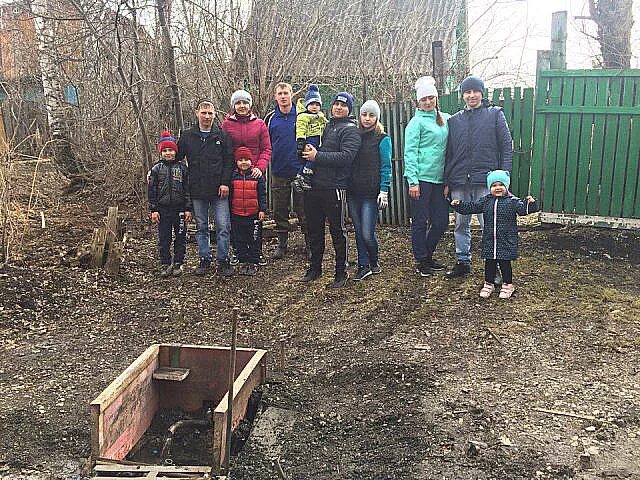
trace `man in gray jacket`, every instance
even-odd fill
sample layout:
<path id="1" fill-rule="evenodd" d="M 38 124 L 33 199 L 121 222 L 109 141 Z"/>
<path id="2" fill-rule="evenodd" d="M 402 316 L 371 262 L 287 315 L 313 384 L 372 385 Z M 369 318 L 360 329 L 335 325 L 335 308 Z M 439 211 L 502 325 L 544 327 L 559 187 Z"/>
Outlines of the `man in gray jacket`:
<path id="1" fill-rule="evenodd" d="M 462 81 L 460 88 L 466 107 L 448 119 L 448 140 L 444 174 L 445 196 L 450 195 L 452 200 L 475 201 L 489 193 L 486 184 L 487 172 L 499 169 L 511 172 L 513 149 L 512 138 L 504 115 L 500 107 L 492 106 L 487 99 L 483 99 L 484 83 L 478 76 L 469 76 Z M 456 213 L 454 235 L 457 261 L 453 268 L 446 273 L 447 278 L 454 278 L 467 275 L 470 271 L 471 255 L 470 215 L 463 215 Z M 483 227 L 483 218 L 481 214 L 477 217 Z"/>

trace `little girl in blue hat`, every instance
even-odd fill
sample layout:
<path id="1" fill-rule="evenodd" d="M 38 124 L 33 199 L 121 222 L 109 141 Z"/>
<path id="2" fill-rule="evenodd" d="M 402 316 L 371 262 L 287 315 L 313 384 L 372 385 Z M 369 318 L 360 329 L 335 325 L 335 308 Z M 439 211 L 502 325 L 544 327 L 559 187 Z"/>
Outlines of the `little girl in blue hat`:
<path id="1" fill-rule="evenodd" d="M 452 200 L 451 205 L 458 213 L 463 214 L 484 213 L 484 227 L 482 237 L 482 257 L 485 261 L 485 281 L 480 293 L 480 297 L 487 298 L 496 290 L 493 282 L 498 264 L 502 273 L 503 283 L 499 294 L 500 298 L 507 299 L 511 297 L 514 291 L 511 261 L 516 259 L 518 255 L 518 238 L 517 215 L 527 215 L 538 211 L 537 203 L 532 196 L 528 196 L 523 200 L 514 196 L 509 192 L 510 176 L 508 171 L 500 170 L 488 172 L 487 183 L 490 193 L 477 201 L 471 202 Z"/>

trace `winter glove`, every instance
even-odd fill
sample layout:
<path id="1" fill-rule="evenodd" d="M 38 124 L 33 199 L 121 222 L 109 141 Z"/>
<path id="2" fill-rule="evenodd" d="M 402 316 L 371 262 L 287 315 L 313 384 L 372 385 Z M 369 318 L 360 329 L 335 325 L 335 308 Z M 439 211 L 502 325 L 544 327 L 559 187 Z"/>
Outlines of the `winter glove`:
<path id="1" fill-rule="evenodd" d="M 303 138 L 298 138 L 296 141 L 297 152 L 298 158 L 302 159 L 302 153 L 306 144 L 306 140 Z"/>
<path id="2" fill-rule="evenodd" d="M 380 191 L 378 196 L 377 199 L 377 203 L 378 209 L 382 210 L 385 209 L 388 205 L 388 192 L 384 192 Z"/>

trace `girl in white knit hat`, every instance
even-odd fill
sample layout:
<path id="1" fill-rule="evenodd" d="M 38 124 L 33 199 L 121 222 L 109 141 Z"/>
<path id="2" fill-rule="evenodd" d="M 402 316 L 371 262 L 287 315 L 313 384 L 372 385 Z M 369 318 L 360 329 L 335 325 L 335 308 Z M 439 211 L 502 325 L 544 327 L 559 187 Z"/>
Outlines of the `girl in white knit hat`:
<path id="1" fill-rule="evenodd" d="M 378 242 L 375 231 L 378 215 L 378 210 L 386 208 L 388 204 L 388 194 L 391 177 L 391 154 L 392 150 L 391 139 L 385 132 L 380 120 L 381 111 L 377 102 L 373 100 L 368 100 L 360 107 L 359 128 L 361 139 L 361 145 L 358 153 L 353 162 L 347 192 L 349 211 L 355 229 L 358 258 L 358 269 L 352 280 L 359 281 L 373 274 L 381 273 Z"/>
<path id="2" fill-rule="evenodd" d="M 448 226 L 449 205 L 444 195 L 444 170 L 448 131 L 447 124 L 448 114 L 440 112 L 438 108 L 438 94 L 433 77 L 425 76 L 419 78 L 415 83 L 417 106 L 415 114 L 408 124 L 405 131 L 404 166 L 404 176 L 408 184 L 412 222 L 412 245 L 416 266 L 416 273 L 422 276 L 429 276 L 436 270 L 442 270 L 446 266 L 434 260 L 433 255 L 437 245 Z"/>

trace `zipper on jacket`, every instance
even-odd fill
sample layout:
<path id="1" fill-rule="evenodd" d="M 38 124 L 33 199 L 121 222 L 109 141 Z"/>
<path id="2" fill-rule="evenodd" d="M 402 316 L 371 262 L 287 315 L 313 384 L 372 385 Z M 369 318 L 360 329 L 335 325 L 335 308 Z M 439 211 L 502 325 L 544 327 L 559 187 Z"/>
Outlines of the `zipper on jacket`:
<path id="1" fill-rule="evenodd" d="M 497 259 L 497 210 L 498 202 L 499 198 L 497 196 L 494 203 L 494 209 L 493 228 L 494 250 L 494 259 Z"/>

